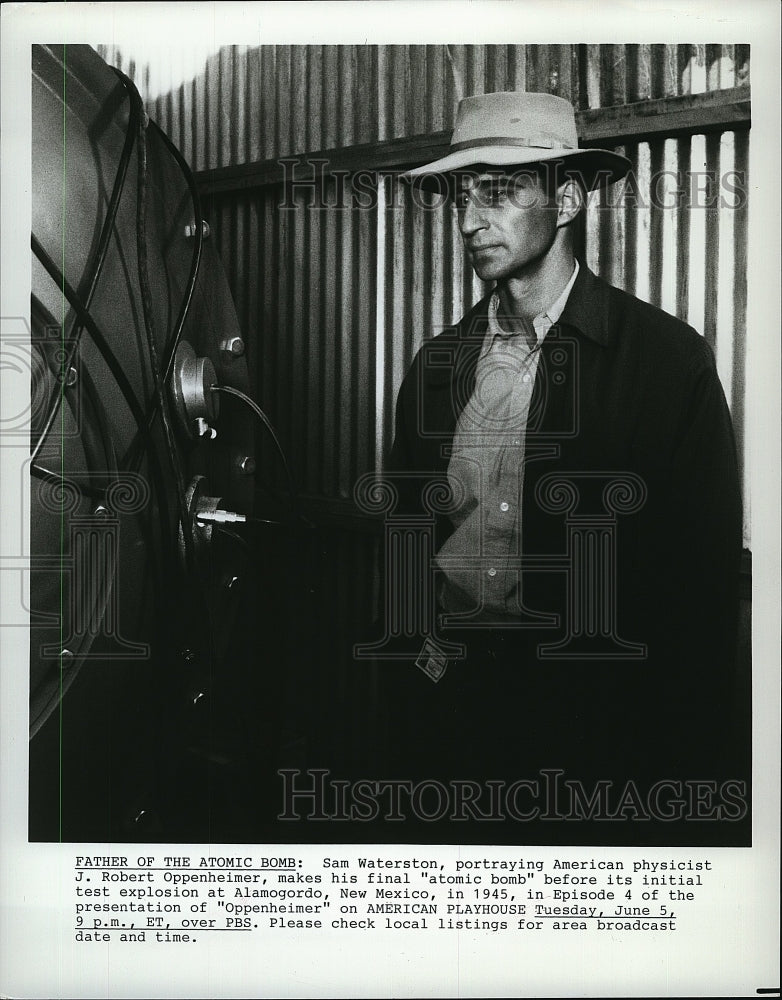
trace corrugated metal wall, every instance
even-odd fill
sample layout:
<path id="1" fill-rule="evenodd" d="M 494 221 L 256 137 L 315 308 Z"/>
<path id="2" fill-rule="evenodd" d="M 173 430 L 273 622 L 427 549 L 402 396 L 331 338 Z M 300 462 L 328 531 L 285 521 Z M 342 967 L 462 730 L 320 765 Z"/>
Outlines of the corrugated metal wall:
<path id="1" fill-rule="evenodd" d="M 453 127 L 455 103 L 461 95 L 503 90 L 546 90 L 569 99 L 579 108 L 599 108 L 653 98 L 724 89 L 749 83 L 749 46 L 743 45 L 530 45 L 293 46 L 225 47 L 205 58 L 203 49 L 152 44 L 148 49 L 98 46 L 102 58 L 131 75 L 147 99 L 149 112 L 174 139 L 195 170 L 271 158 L 314 150 L 374 142 Z"/>
<path id="2" fill-rule="evenodd" d="M 281 187 L 272 186 L 214 196 L 207 206 L 248 343 L 260 401 L 271 415 L 292 458 L 299 487 L 310 496 L 348 501 L 357 476 L 379 463 L 391 440 L 393 403 L 401 378 L 421 340 L 459 317 L 483 291 L 463 259 L 459 235 L 450 211 L 425 212 L 387 176 L 380 185 L 395 207 L 371 209 L 304 209 L 280 210 Z M 597 108 L 642 100 L 729 88 L 750 82 L 748 46 L 690 45 L 421 46 L 292 46 L 224 47 L 197 66 L 192 53 L 168 51 L 164 60 L 103 46 L 101 55 L 133 76 L 145 95 L 150 115 L 174 138 L 196 171 L 449 129 L 459 95 L 509 89 L 543 89 L 569 98 L 578 108 Z M 587 261 L 605 278 L 691 322 L 715 348 L 720 374 L 732 409 L 742 464 L 745 456 L 744 388 L 747 208 L 655 208 L 649 196 L 660 170 L 669 174 L 657 191 L 675 205 L 675 171 L 748 171 L 748 133 L 729 133 L 632 143 L 626 147 L 638 181 L 634 197 L 611 197 L 612 208 L 592 199 L 587 224 Z"/>
<path id="3" fill-rule="evenodd" d="M 340 774 L 341 760 L 359 761 L 374 725 L 375 669 L 352 660 L 351 645 L 365 641 L 378 587 L 375 535 L 359 517 L 335 521 L 333 514 L 349 510 L 356 478 L 379 465 L 391 441 L 393 406 L 400 381 L 421 341 L 460 316 L 484 291 L 466 264 L 451 210 L 425 211 L 389 172 L 379 179 L 381 197 L 374 208 L 306 208 L 307 191 L 294 195 L 295 209 L 284 209 L 281 184 L 240 187 L 207 198 L 206 209 L 245 333 L 257 398 L 275 423 L 316 527 L 310 537 L 274 538 L 261 551 L 262 569 L 280 586 L 284 614 L 259 607 L 257 630 L 271 629 L 285 637 L 272 663 L 263 650 L 247 652 L 260 668 L 282 672 L 288 692 L 284 715 L 292 737 L 279 759 L 296 766 L 327 766 Z M 206 57 L 167 49 L 164 56 L 104 48 L 100 54 L 133 76 L 146 98 L 148 111 L 172 137 L 197 171 L 437 132 L 452 127 L 456 101 L 460 95 L 507 89 L 553 90 L 583 110 L 749 84 L 749 53 L 746 46 L 654 45 L 496 46 L 273 46 L 225 48 Z M 624 149 L 636 168 L 634 196 L 590 203 L 586 232 L 586 259 L 602 276 L 690 321 L 712 343 L 733 415 L 742 463 L 745 452 L 744 396 L 747 208 L 654 208 L 649 192 L 660 170 L 669 171 L 660 194 L 673 194 L 675 171 L 748 171 L 749 134 L 745 131 L 635 142 Z M 743 692 L 749 653 L 749 610 L 745 601 L 736 690 Z M 273 478 L 275 455 L 262 449 L 259 480 Z M 331 177 L 323 189 L 323 203 L 336 204 L 337 182 Z M 307 745 L 310 757 L 299 759 L 291 748 Z M 342 192 L 350 205 L 350 179 Z M 335 736 L 334 718 L 345 720 Z"/>

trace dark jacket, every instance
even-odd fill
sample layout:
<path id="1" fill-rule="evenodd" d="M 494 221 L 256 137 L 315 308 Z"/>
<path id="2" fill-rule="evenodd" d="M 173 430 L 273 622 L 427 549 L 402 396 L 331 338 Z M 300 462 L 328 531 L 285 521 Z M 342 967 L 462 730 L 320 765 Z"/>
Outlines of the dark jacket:
<path id="1" fill-rule="evenodd" d="M 706 766 L 721 773 L 731 764 L 719 761 L 729 733 L 741 538 L 741 500 L 731 420 L 709 345 L 688 325 L 599 279 L 582 264 L 564 312 L 543 343 L 527 428 L 522 506 L 525 607 L 549 617 L 547 626 L 514 632 L 511 644 L 525 666 L 493 688 L 482 672 L 479 689 L 490 692 L 483 708 L 502 726 L 497 710 L 516 684 L 525 701 L 536 703 L 529 719 L 513 708 L 506 725 L 545 730 L 550 743 L 573 761 L 590 754 L 597 772 L 606 753 L 659 776 L 662 768 L 682 774 Z M 425 486 L 445 482 L 455 424 L 473 389 L 477 357 L 486 332 L 488 296 L 456 325 L 423 345 L 402 384 L 397 401 L 396 432 L 387 473 L 400 492 L 395 516 L 435 517 L 435 552 L 452 529 L 446 514 L 432 512 L 422 498 Z M 610 573 L 592 581 L 612 621 L 602 639 L 584 635 L 585 607 L 573 607 L 573 572 L 562 566 L 590 533 L 593 542 L 612 546 Z M 437 712 L 438 686 L 412 667 L 404 678 L 408 703 L 421 691 L 429 712 Z M 567 642 L 575 624 L 581 627 L 580 642 Z"/>

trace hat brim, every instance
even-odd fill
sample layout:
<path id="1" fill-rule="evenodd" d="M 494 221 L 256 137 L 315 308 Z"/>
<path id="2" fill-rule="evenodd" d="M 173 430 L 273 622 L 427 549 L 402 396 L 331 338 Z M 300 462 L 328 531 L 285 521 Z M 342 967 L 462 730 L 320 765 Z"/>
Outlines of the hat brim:
<path id="1" fill-rule="evenodd" d="M 567 173 L 579 175 L 588 191 L 613 183 L 626 175 L 631 167 L 630 161 L 622 155 L 612 151 L 594 148 L 584 149 L 557 149 L 523 148 L 512 146 L 493 145 L 460 150 L 449 154 L 431 163 L 414 168 L 401 175 L 402 179 L 417 183 L 422 189 L 443 194 L 442 178 L 446 179 L 446 191 L 450 190 L 450 176 L 458 172 L 484 165 L 492 167 L 522 166 L 561 160 Z"/>

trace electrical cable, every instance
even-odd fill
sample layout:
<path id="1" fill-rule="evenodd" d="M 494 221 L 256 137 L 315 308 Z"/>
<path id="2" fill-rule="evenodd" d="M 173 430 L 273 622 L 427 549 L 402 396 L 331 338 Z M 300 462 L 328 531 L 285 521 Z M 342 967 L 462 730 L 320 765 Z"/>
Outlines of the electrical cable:
<path id="1" fill-rule="evenodd" d="M 77 357 L 83 331 L 87 331 L 111 373 L 136 425 L 136 433 L 121 463 L 121 469 L 137 471 L 146 455 L 150 479 L 154 484 L 163 538 L 171 537 L 171 546 L 163 544 L 164 561 L 176 569 L 176 536 L 171 536 L 166 481 L 160 464 L 159 447 L 151 434 L 159 408 L 170 469 L 175 481 L 187 570 L 194 568 L 193 521 L 186 506 L 180 465 L 170 418 L 170 405 L 166 391 L 173 369 L 176 351 L 183 334 L 195 293 L 202 256 L 204 229 L 200 198 L 193 175 L 181 154 L 157 125 L 146 118 L 141 98 L 132 81 L 119 71 L 115 71 L 130 97 L 129 122 L 107 212 L 99 238 L 86 294 L 70 285 L 32 232 L 31 241 L 32 251 L 76 313 L 73 339 L 63 361 L 65 373 L 73 366 Z M 147 125 L 152 125 L 179 167 L 187 185 L 195 214 L 194 239 L 189 276 L 173 330 L 162 350 L 163 372 L 158 354 L 147 252 Z M 115 229 L 117 214 L 123 193 L 133 146 L 136 141 L 138 154 L 138 193 L 136 211 L 137 261 L 143 318 L 155 391 L 150 408 L 140 402 L 117 357 L 92 316 L 90 309 Z M 63 404 L 65 386 L 61 383 L 55 398 L 49 402 L 42 429 L 33 448 L 32 475 L 62 484 L 63 478 L 35 462 Z M 203 583 L 190 572 L 186 581 L 197 603 L 203 605 L 207 620 L 212 621 Z M 216 657 L 214 627 L 210 624 L 204 637 L 211 673 Z M 96 478 L 88 473 L 89 484 L 85 493 L 101 496 L 95 487 L 103 484 L 103 474 Z M 92 436 L 94 445 L 102 438 L 107 456 L 105 428 L 99 419 L 98 437 Z M 248 545 L 242 537 L 231 532 L 238 544 Z M 116 458 L 111 440 L 108 445 L 116 465 Z M 115 480 L 106 472 L 106 487 Z M 147 534 L 147 548 L 154 548 Z M 174 558 L 168 563 L 169 548 Z M 161 610 L 163 602 L 155 602 Z"/>
<path id="2" fill-rule="evenodd" d="M 93 380 L 87 368 L 82 366 L 79 376 L 78 384 L 83 391 L 82 399 L 91 409 L 89 421 L 86 413 L 80 409 L 78 425 L 81 442 L 86 454 L 90 448 L 90 438 L 87 434 L 97 428 L 103 454 L 103 462 L 88 458 L 89 471 L 86 476 L 70 475 L 66 479 L 61 472 L 54 472 L 37 462 L 30 461 L 30 471 L 32 476 L 50 484 L 67 483 L 81 494 L 95 501 L 105 501 L 110 487 L 118 482 L 121 476 L 113 441 L 109 432 L 110 423 Z M 155 542 L 151 528 L 146 518 L 139 518 L 139 525 L 148 549 L 157 563 L 154 570 L 160 575 L 155 578 L 156 582 L 171 577 L 170 566 L 166 568 L 167 547 Z M 37 299 L 33 298 L 31 308 L 31 316 L 34 331 L 39 326 L 55 326 L 54 318 Z M 161 506 L 162 524 L 159 528 L 161 540 L 168 536 L 168 511 L 165 495 Z M 94 471 L 99 465 L 107 471 L 99 474 Z M 157 590 L 164 588 L 164 584 L 157 582 Z M 159 607 L 159 599 L 154 601 L 153 607 Z M 92 437 L 93 452 L 97 444 Z"/>
<path id="3" fill-rule="evenodd" d="M 99 238 L 87 294 L 84 300 L 86 308 L 90 308 L 106 258 L 126 180 L 128 167 L 135 139 L 138 121 L 138 110 L 129 92 L 126 79 L 122 81 L 130 101 L 129 119 L 109 204 Z M 41 432 L 31 452 L 31 460 L 35 462 L 44 441 L 54 423 L 61 404 L 62 392 L 58 390 L 49 404 L 47 415 Z M 72 365 L 78 350 L 83 324 L 77 322 L 71 346 L 61 368 L 62 373 L 67 372 Z"/>
<path id="4" fill-rule="evenodd" d="M 172 374 L 175 354 L 180 341 L 188 313 L 190 309 L 200 267 L 204 236 L 204 223 L 200 195 L 191 170 L 183 156 L 167 135 L 153 120 L 149 123 L 155 130 L 179 166 L 189 190 L 193 204 L 195 231 L 194 236 L 195 242 L 191 262 L 191 266 L 186 293 L 181 305 L 172 340 L 167 349 L 167 358 L 165 367 L 164 382 L 168 383 Z"/>
<path id="5" fill-rule="evenodd" d="M 158 360 L 147 264 L 146 209 L 147 154 L 147 120 L 141 97 L 132 81 L 128 82 L 140 110 L 140 119 L 138 141 L 139 167 L 139 180 L 137 210 L 137 242 L 139 275 L 145 330 L 149 347 L 150 363 L 156 388 L 157 403 L 150 408 L 147 430 L 149 430 L 159 408 L 172 473 L 175 477 L 187 576 L 195 600 L 202 605 L 204 615 L 209 624 L 204 639 L 208 650 L 210 678 L 216 660 L 215 627 L 212 621 L 212 609 L 203 583 L 196 574 L 195 543 L 193 535 L 194 521 L 188 509 L 171 422 L 166 388 L 170 382 L 176 351 L 181 338 L 198 278 L 203 240 L 203 224 L 199 194 L 192 174 L 180 153 L 154 122 L 150 123 L 178 164 L 190 191 L 195 213 L 195 241 L 188 284 L 172 336 L 167 346 L 167 357 L 162 374 Z M 132 444 L 128 456 L 134 452 Z"/>
<path id="6" fill-rule="evenodd" d="M 103 486 L 95 482 L 91 483 L 86 483 L 79 481 L 74 477 L 65 478 L 61 473 L 52 471 L 36 463 L 29 468 L 32 476 L 45 482 L 72 485 L 78 492 L 95 500 L 99 500 L 105 497 L 106 490 L 110 482 Z M 107 479 L 111 475 L 107 473 Z M 112 477 L 111 482 L 115 481 Z"/>
<path id="7" fill-rule="evenodd" d="M 144 439 L 151 475 L 155 482 L 162 521 L 168 525 L 167 496 L 162 471 L 158 462 L 156 449 L 149 430 L 146 425 L 146 417 L 122 367 L 111 349 L 92 316 L 87 310 L 76 292 L 38 241 L 34 234 L 31 234 L 31 244 L 33 252 L 76 313 L 79 321 L 85 327 L 110 370 L 141 434 Z"/>
<path id="8" fill-rule="evenodd" d="M 220 524 L 214 524 L 213 528 L 223 535 L 230 539 L 241 547 L 245 551 L 249 551 L 249 547 L 247 539 L 243 537 L 235 531 Z"/>
<path id="9" fill-rule="evenodd" d="M 149 473 L 158 495 L 158 510 L 167 534 L 169 521 L 165 483 L 152 433 L 153 424 L 159 408 L 172 473 L 175 481 L 187 566 L 192 569 L 194 557 L 191 519 L 185 502 L 184 491 L 165 390 L 172 374 L 176 350 L 180 342 L 192 303 L 201 263 L 204 234 L 200 197 L 190 168 L 175 146 L 156 124 L 147 120 L 140 95 L 132 81 L 119 71 L 114 70 L 130 97 L 129 123 L 106 217 L 100 237 L 86 299 L 70 285 L 33 233 L 30 238 L 33 252 L 76 313 L 75 336 L 64 361 L 64 371 L 68 371 L 76 358 L 82 333 L 86 329 L 111 372 L 136 424 L 137 433 L 121 463 L 121 468 L 137 470 L 145 453 L 149 464 Z M 190 193 L 195 215 L 194 242 L 189 277 L 172 335 L 165 346 L 164 378 L 158 358 L 148 270 L 146 224 L 147 124 L 152 125 L 181 170 Z M 138 196 L 136 221 L 139 280 L 145 329 L 156 393 L 150 410 L 145 413 L 118 360 L 89 311 L 106 257 L 126 179 L 130 157 L 135 139 L 138 143 Z M 51 404 L 33 452 L 33 460 L 37 457 L 59 411 L 64 393 L 62 384 Z M 285 458 L 273 429 L 262 413 L 258 411 L 273 437 L 285 465 L 293 506 L 295 498 Z M 32 462 L 32 474 L 61 482 L 63 478 Z M 210 652 L 210 663 L 214 663 L 214 637 L 210 631 L 206 641 Z M 207 601 L 202 587 L 198 586 L 200 600 Z"/>
<path id="10" fill-rule="evenodd" d="M 116 73 L 129 100 L 128 122 L 110 199 L 93 260 L 87 271 L 91 271 L 84 307 L 87 312 L 92 303 L 107 256 L 126 182 L 128 169 L 142 112 L 139 102 L 134 99 L 135 86 L 124 74 Z M 49 479 L 54 474 L 36 464 L 36 460 L 60 409 L 64 393 L 61 387 L 54 395 L 41 431 L 31 453 L 31 473 L 39 478 Z M 62 371 L 66 372 L 73 366 L 79 347 L 82 333 L 86 325 L 78 311 L 71 345 L 62 365 Z M 153 471 L 154 458 L 150 457 L 150 472 L 157 481 L 161 519 L 167 527 L 168 513 L 165 489 L 159 467 L 155 466 L 158 476 Z M 98 421 L 98 427 L 106 449 L 106 429 L 102 421 Z M 95 490 L 80 484 L 77 488 L 95 497 Z M 52 276 L 51 269 L 47 267 L 37 250 L 36 255 Z M 120 384 L 121 390 L 133 412 L 128 395 Z M 152 446 L 151 438 L 144 436 L 148 447 Z M 104 358 L 108 361 L 105 351 L 99 347 Z M 85 388 L 90 388 L 85 381 Z"/>
<path id="11" fill-rule="evenodd" d="M 204 235 L 202 211 L 200 197 L 195 180 L 189 166 L 177 148 L 155 122 L 150 120 L 149 125 L 153 127 L 178 165 L 188 188 L 193 206 L 195 227 L 194 242 L 190 271 L 184 297 L 182 301 L 171 341 L 166 349 L 164 384 L 168 385 L 171 378 L 176 351 L 180 342 L 196 286 L 201 262 Z M 138 457 L 139 440 L 131 444 L 123 462 L 131 467 Z M 152 426 L 157 410 L 157 401 L 151 407 L 148 417 L 148 426 Z M 115 67 L 114 72 L 125 80 L 134 91 L 136 86 Z"/>
<path id="12" fill-rule="evenodd" d="M 114 443 L 109 434 L 110 422 L 101 403 L 100 396 L 88 370 L 83 366 L 79 381 L 85 393 L 95 419 L 91 421 L 82 420 L 81 427 L 82 437 L 87 426 L 97 425 L 106 461 L 105 465 L 113 477 L 104 489 L 108 490 L 111 485 L 121 482 L 126 473 L 119 471 Z M 166 553 L 164 545 L 156 545 L 152 526 L 145 517 L 138 517 L 139 529 L 154 566 L 155 598 L 153 605 L 158 614 L 162 613 L 162 605 L 161 596 L 165 588 L 164 580 L 175 578 L 172 570 L 175 563 L 166 564 Z M 159 525 L 162 542 L 168 529 L 166 519 L 165 526 Z"/>
<path id="13" fill-rule="evenodd" d="M 244 393 L 232 387 L 219 385 L 212 385 L 209 390 L 232 396 L 239 399 L 249 407 L 259 419 L 270 435 L 280 456 L 285 474 L 291 507 L 294 517 L 298 519 L 299 515 L 297 495 L 294 488 L 290 471 L 285 454 L 274 428 L 269 419 L 257 403 Z"/>
<path id="14" fill-rule="evenodd" d="M 109 423 L 96 386 L 91 375 L 86 366 L 82 366 L 79 375 L 79 382 L 88 406 L 95 417 L 94 421 L 80 420 L 80 437 L 84 437 L 86 433 L 94 433 L 97 427 L 97 433 L 104 459 L 103 466 L 114 475 L 115 481 L 118 475 L 117 458 L 113 442 L 109 434 Z M 97 463 L 92 462 L 92 468 Z M 100 419 L 102 414 L 105 419 Z"/>
<path id="15" fill-rule="evenodd" d="M 139 114 L 138 132 L 138 185 L 136 226 L 139 282 L 142 305 L 142 311 L 150 364 L 164 436 L 170 470 L 174 479 L 184 548 L 186 569 L 191 570 L 194 565 L 194 543 L 191 530 L 192 522 L 188 509 L 182 472 L 176 446 L 167 396 L 158 359 L 154 318 L 154 308 L 148 270 L 146 220 L 147 162 L 146 126 L 143 114 Z M 136 90 L 132 100 L 140 103 L 141 97 Z"/>

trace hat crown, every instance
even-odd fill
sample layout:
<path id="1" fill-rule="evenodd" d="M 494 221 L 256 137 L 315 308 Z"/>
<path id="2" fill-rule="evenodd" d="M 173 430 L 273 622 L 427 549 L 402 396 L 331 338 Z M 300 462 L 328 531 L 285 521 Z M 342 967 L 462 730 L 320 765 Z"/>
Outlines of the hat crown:
<path id="1" fill-rule="evenodd" d="M 493 139 L 501 142 L 503 138 L 532 147 L 570 149 L 579 148 L 574 109 L 570 102 L 553 94 L 508 91 L 466 97 L 459 102 L 451 145 L 463 148 L 467 145 Z"/>
<path id="2" fill-rule="evenodd" d="M 628 159 L 615 151 L 595 148 L 579 149 L 575 110 L 569 101 L 552 94 L 520 91 L 508 91 L 465 97 L 459 102 L 454 130 L 447 154 L 430 163 L 412 168 L 402 175 L 407 180 L 421 179 L 421 186 L 438 191 L 442 175 L 466 170 L 480 164 L 501 169 L 558 160 L 566 162 L 571 173 L 577 172 L 588 190 L 619 179 L 627 173 L 631 165 Z"/>

